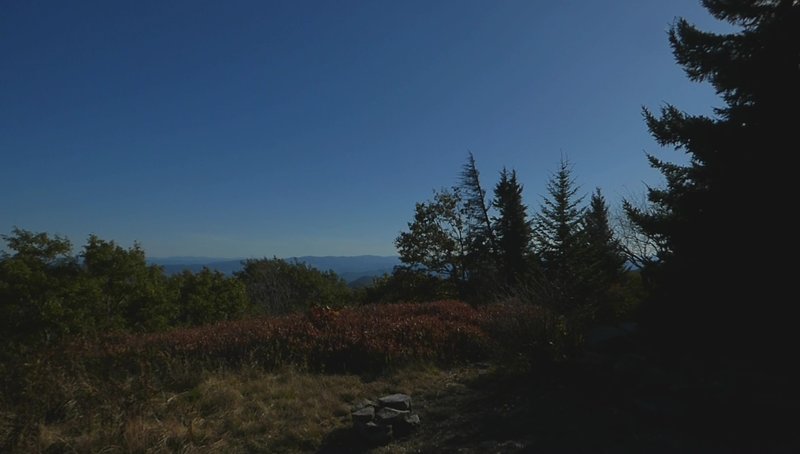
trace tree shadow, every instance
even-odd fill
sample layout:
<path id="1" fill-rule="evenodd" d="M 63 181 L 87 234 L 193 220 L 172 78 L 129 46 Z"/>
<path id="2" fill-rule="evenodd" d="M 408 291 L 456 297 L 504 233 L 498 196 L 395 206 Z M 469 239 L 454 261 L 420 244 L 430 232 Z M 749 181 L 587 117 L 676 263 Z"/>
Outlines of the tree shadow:
<path id="1" fill-rule="evenodd" d="M 583 358 L 559 363 L 544 364 L 525 370 L 504 368 L 472 374 L 469 378 L 458 380 L 441 392 L 415 397 L 415 409 L 422 421 L 419 430 L 406 438 L 392 441 L 399 449 L 410 452 L 512 453 L 529 452 L 659 452 L 720 451 L 789 452 L 798 440 L 789 426 L 790 418 L 780 418 L 782 402 L 769 403 L 741 393 L 740 389 L 726 382 L 725 375 L 716 364 L 710 369 L 690 364 L 667 364 L 653 359 L 632 342 L 606 350 L 589 351 Z M 376 446 L 365 445 L 351 429 L 340 429 L 328 435 L 320 453 L 369 452 Z"/>
<path id="2" fill-rule="evenodd" d="M 367 453 L 378 445 L 369 445 L 352 427 L 337 429 L 329 433 L 324 439 L 321 447 L 316 454 L 332 454 L 349 453 L 358 454 Z"/>

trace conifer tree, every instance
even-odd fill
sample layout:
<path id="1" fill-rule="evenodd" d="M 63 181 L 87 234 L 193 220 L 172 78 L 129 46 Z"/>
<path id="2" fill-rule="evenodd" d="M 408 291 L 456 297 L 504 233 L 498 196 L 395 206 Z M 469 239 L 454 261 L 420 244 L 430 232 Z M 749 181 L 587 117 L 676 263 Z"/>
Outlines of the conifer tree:
<path id="1" fill-rule="evenodd" d="M 516 171 L 509 172 L 504 168 L 500 174 L 500 179 L 495 188 L 494 193 L 493 207 L 497 210 L 497 215 L 494 219 L 493 227 L 497 244 L 498 266 L 501 278 L 509 289 L 519 285 L 524 278 L 532 264 L 532 227 L 527 215 L 527 207 L 523 204 L 522 195 L 523 186 L 518 183 Z"/>
<path id="2" fill-rule="evenodd" d="M 466 215 L 468 240 L 474 250 L 482 249 L 491 251 L 497 247 L 489 212 L 489 206 L 486 200 L 486 192 L 480 182 L 480 175 L 473 155 L 470 151 L 467 161 L 464 165 L 460 176 L 460 187 L 463 198 L 463 208 Z"/>
<path id="3" fill-rule="evenodd" d="M 712 117 L 685 113 L 669 104 L 657 115 L 645 110 L 644 115 L 650 132 L 660 144 L 684 151 L 690 158 L 688 165 L 677 165 L 649 156 L 650 164 L 666 177 L 666 187 L 649 189 L 650 209 L 638 209 L 626 204 L 627 214 L 640 229 L 664 247 L 658 264 L 646 270 L 655 296 L 648 309 L 653 330 L 675 342 L 674 332 L 696 345 L 712 340 L 718 343 L 738 340 L 745 325 L 762 331 L 754 337 L 765 339 L 781 329 L 764 329 L 766 318 L 757 323 L 753 316 L 770 314 L 770 319 L 783 310 L 775 285 L 787 281 L 775 277 L 774 256 L 794 234 L 775 217 L 790 206 L 791 167 L 784 162 L 788 154 L 800 150 L 797 107 L 800 103 L 800 3 L 792 0 L 755 1 L 703 0 L 703 4 L 713 16 L 737 27 L 734 33 L 720 34 L 702 31 L 680 18 L 668 33 L 675 58 L 692 81 L 710 82 L 725 104 Z"/>
<path id="4" fill-rule="evenodd" d="M 611 303 L 609 291 L 614 284 L 619 284 L 625 272 L 625 258 L 620 243 L 616 238 L 609 222 L 608 206 L 599 188 L 591 196 L 589 206 L 583 218 L 582 231 L 586 249 L 586 264 L 591 285 L 590 298 L 594 299 L 594 304 L 602 311 L 607 312 Z"/>
<path id="5" fill-rule="evenodd" d="M 460 177 L 460 183 L 458 188 L 463 196 L 461 209 L 464 215 L 467 254 L 465 258 L 466 286 L 463 292 L 470 298 L 480 300 L 491 297 L 496 285 L 497 271 L 496 267 L 497 243 L 492 225 L 490 213 L 490 206 L 487 201 L 487 195 L 480 181 L 480 175 L 473 154 L 469 153 L 467 161 L 464 165 Z"/>
<path id="6" fill-rule="evenodd" d="M 585 303 L 585 275 L 582 269 L 584 265 L 584 249 L 582 239 L 581 226 L 584 210 L 580 205 L 583 197 L 576 197 L 578 189 L 571 174 L 571 165 L 567 159 L 562 158 L 558 170 L 547 184 L 548 197 L 544 198 L 540 213 L 535 216 L 534 240 L 536 249 L 542 261 L 543 271 L 551 286 L 554 299 L 553 304 L 560 310 L 568 312 Z"/>

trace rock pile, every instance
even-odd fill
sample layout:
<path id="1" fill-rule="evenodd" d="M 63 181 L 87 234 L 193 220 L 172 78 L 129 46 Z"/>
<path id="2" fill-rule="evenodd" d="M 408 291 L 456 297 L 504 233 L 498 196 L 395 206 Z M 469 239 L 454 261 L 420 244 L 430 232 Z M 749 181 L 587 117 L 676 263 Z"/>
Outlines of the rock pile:
<path id="1" fill-rule="evenodd" d="M 354 427 L 361 437 L 370 443 L 379 444 L 388 443 L 393 437 L 406 435 L 413 431 L 420 423 L 419 416 L 411 412 L 411 397 L 405 394 L 392 394 L 380 398 L 376 401 L 366 400 L 355 406 L 351 414 Z"/>

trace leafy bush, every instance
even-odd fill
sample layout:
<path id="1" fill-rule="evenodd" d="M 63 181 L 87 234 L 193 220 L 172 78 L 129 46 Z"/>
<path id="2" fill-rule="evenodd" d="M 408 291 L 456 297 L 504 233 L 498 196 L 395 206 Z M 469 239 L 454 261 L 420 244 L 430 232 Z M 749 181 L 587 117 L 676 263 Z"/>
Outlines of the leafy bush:
<path id="1" fill-rule="evenodd" d="M 367 303 L 421 302 L 434 301 L 443 299 L 454 298 L 458 293 L 457 287 L 453 281 L 430 275 L 422 271 L 399 267 L 390 275 L 386 274 L 374 280 L 372 285 L 363 289 L 363 301 Z"/>
<path id="2" fill-rule="evenodd" d="M 239 319 L 250 309 L 250 305 L 244 284 L 238 279 L 229 278 L 217 271 L 212 271 L 204 267 L 201 272 L 195 273 L 185 271 L 170 278 L 170 284 L 176 289 L 178 306 L 177 322 L 182 325 L 194 326 L 211 323 L 217 321 Z"/>
<path id="3" fill-rule="evenodd" d="M 308 309 L 315 306 L 328 307 L 341 307 L 351 302 L 352 292 L 344 281 L 332 271 L 320 271 L 303 263 L 274 258 L 271 259 L 245 260 L 243 269 L 235 274 L 245 285 L 248 297 L 257 311 L 264 314 L 284 314 Z"/>
<path id="4" fill-rule="evenodd" d="M 188 272 L 169 279 L 161 268 L 147 264 L 144 251 L 138 244 L 126 249 L 113 242 L 90 236 L 80 255 L 72 255 L 72 245 L 66 238 L 14 228 L 11 235 L 2 235 L 9 252 L 0 252 L 0 361 L 11 361 L 15 358 L 23 358 L 32 350 L 57 344 L 61 339 L 76 336 L 90 337 L 111 331 L 130 331 L 145 332 L 238 318 L 249 309 L 243 284 L 235 279 L 205 270 L 195 275 Z"/>

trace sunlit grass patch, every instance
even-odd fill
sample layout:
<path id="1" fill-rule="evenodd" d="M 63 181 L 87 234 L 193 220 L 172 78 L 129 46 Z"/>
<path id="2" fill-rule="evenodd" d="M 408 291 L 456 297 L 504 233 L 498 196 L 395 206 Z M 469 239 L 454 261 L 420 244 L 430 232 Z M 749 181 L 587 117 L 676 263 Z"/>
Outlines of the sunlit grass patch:
<path id="1" fill-rule="evenodd" d="M 322 374 L 306 372 L 290 367 L 271 372 L 254 370 L 207 373 L 198 385 L 179 393 L 156 393 L 139 405 L 137 413 L 128 413 L 122 408 L 117 408 L 118 418 L 96 420 L 80 415 L 55 423 L 41 425 L 36 436 L 35 450 L 60 449 L 67 451 L 92 452 L 301 452 L 318 450 L 327 435 L 339 429 L 350 428 L 350 408 L 358 400 L 395 392 L 422 395 L 436 389 L 445 389 L 453 374 L 431 365 L 420 364 L 400 369 L 384 375 L 366 378 L 353 374 Z"/>

